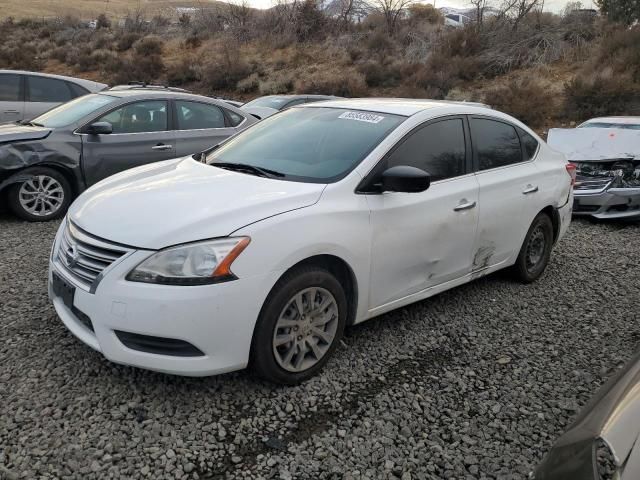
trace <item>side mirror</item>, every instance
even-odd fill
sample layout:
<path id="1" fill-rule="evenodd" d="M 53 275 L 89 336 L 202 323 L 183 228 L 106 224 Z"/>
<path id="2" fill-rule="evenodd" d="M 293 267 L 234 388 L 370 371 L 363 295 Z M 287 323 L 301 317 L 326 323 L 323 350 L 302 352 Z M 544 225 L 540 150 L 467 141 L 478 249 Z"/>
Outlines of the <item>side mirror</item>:
<path id="1" fill-rule="evenodd" d="M 430 176 L 427 172 L 415 167 L 401 165 L 392 167 L 384 171 L 381 179 L 382 191 L 412 193 L 421 192 L 427 190 L 430 185 Z"/>
<path id="2" fill-rule="evenodd" d="M 113 130 L 112 124 L 108 122 L 96 122 L 89 125 L 86 129 L 86 133 L 91 135 L 112 134 Z"/>

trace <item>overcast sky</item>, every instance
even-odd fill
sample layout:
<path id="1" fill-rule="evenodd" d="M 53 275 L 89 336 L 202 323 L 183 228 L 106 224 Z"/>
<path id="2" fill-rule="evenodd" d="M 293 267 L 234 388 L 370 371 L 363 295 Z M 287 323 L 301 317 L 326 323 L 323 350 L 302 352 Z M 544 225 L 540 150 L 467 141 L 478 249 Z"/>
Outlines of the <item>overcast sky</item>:
<path id="1" fill-rule="evenodd" d="M 471 7 L 471 4 L 466 0 L 435 0 L 437 7 L 449 6 L 452 7 L 464 8 Z M 561 11 L 569 0 L 545 0 L 545 10 L 557 12 Z M 270 8 L 273 4 L 273 0 L 249 0 L 249 3 L 256 8 Z M 583 6 L 590 9 L 593 4 L 593 0 L 582 0 Z M 501 1 L 497 0 L 494 2 L 489 1 L 489 5 L 499 5 Z M 422 2 L 425 3 L 433 3 L 433 0 Z"/>

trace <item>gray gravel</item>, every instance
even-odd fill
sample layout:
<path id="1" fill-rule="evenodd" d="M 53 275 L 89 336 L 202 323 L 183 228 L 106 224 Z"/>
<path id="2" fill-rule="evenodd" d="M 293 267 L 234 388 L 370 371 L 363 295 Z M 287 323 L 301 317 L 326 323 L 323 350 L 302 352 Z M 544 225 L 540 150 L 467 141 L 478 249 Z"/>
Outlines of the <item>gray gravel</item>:
<path id="1" fill-rule="evenodd" d="M 322 375 L 297 388 L 279 388 L 259 381 L 243 372 L 202 379 L 180 378 L 114 365 L 76 340 L 62 325 L 47 302 L 45 283 L 47 259 L 56 224 L 25 224 L 5 215 L 0 218 L 0 478 L 268 478 L 325 479 L 524 478 L 601 383 L 632 355 L 640 337 L 637 309 L 640 292 L 640 225 L 575 221 L 567 237 L 554 252 L 550 269 L 538 283 L 528 286 L 512 283 L 505 274 L 496 274 L 348 330 L 345 340 Z"/>

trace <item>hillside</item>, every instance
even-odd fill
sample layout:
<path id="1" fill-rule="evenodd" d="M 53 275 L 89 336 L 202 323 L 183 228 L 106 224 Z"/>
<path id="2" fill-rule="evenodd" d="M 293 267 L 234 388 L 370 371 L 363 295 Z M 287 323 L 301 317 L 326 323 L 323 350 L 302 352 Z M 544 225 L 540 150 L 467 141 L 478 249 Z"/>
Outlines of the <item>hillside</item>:
<path id="1" fill-rule="evenodd" d="M 640 114 L 640 26 L 624 27 L 601 18 L 531 12 L 518 19 L 513 14 L 493 15 L 459 30 L 443 26 L 442 14 L 429 5 L 412 6 L 392 24 L 383 13 L 369 13 L 363 20 L 353 9 L 354 2 L 332 2 L 334 9 L 329 14 L 312 1 L 283 4 L 263 12 L 245 6 L 212 2 L 190 15 L 164 15 L 159 6 L 185 4 L 189 2 L 145 1 L 146 8 L 119 17 L 107 15 L 97 29 L 88 28 L 86 22 L 70 17 L 56 20 L 40 19 L 6 20 L 0 23 L 0 68 L 16 68 L 74 75 L 114 84 L 132 81 L 160 82 L 205 94 L 248 99 L 260 95 L 287 93 L 323 93 L 350 97 L 369 96 L 390 96 L 481 101 L 510 113 L 538 129 L 604 114 Z M 125 8 L 126 1 L 109 1 L 109 9 Z M 64 4 L 82 3 L 85 8 L 107 2 L 89 0 Z"/>

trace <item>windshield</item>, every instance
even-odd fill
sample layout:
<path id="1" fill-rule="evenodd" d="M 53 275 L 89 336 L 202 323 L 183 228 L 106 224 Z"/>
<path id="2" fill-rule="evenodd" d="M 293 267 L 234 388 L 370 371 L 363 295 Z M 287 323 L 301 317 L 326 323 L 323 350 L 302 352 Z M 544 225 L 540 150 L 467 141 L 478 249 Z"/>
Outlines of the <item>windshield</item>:
<path id="1" fill-rule="evenodd" d="M 50 110 L 43 114 L 33 119 L 32 123 L 50 128 L 55 128 L 70 125 L 76 122 L 85 116 L 117 100 L 119 98 L 102 94 L 90 94 L 75 99 Z"/>
<path id="2" fill-rule="evenodd" d="M 269 96 L 267 97 L 261 97 L 254 100 L 245 104 L 244 107 L 266 107 L 278 110 L 282 109 L 284 106 L 286 104 L 293 99 L 292 97 L 274 96 Z"/>
<path id="3" fill-rule="evenodd" d="M 589 123 L 586 123 L 579 126 L 578 128 L 616 128 L 625 129 L 640 130 L 640 124 L 619 123 L 597 122 L 593 122 Z"/>
<path id="4" fill-rule="evenodd" d="M 293 108 L 262 121 L 227 142 L 207 156 L 206 162 L 213 165 L 219 163 L 247 165 L 276 172 L 284 179 L 320 183 L 328 183 L 340 179 L 357 165 L 394 129 L 407 117 L 396 115 L 331 108 Z"/>

